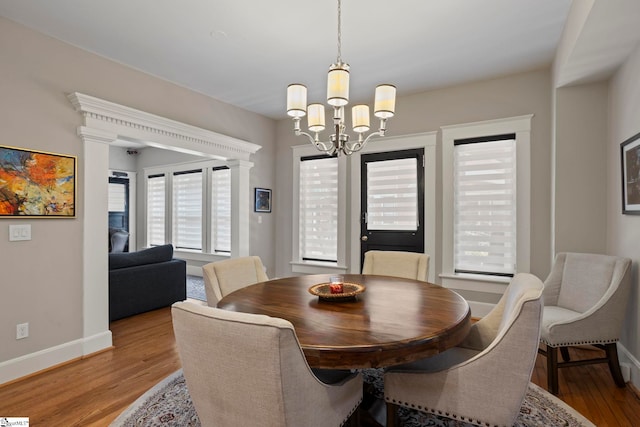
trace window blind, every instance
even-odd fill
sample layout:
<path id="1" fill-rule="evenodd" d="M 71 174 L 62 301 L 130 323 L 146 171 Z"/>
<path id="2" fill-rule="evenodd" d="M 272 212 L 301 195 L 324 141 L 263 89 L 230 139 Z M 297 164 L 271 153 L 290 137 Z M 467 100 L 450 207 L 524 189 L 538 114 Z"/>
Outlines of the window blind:
<path id="1" fill-rule="evenodd" d="M 231 176 L 230 169 L 226 168 L 214 168 L 211 175 L 211 236 L 212 248 L 214 252 L 231 252 Z"/>
<path id="2" fill-rule="evenodd" d="M 516 270 L 516 148 L 515 135 L 501 135 L 492 137 L 454 141 L 454 268 L 456 272 L 512 276 Z"/>
<path id="3" fill-rule="evenodd" d="M 406 158 L 367 163 L 367 230 L 418 230 L 418 189 L 417 185 L 418 167 L 417 158 Z"/>
<path id="4" fill-rule="evenodd" d="M 126 212 L 126 185 L 121 183 L 116 183 L 110 182 L 108 185 L 108 212 Z"/>
<path id="5" fill-rule="evenodd" d="M 163 245 L 165 242 L 165 175 L 150 175 L 147 180 L 147 245 Z"/>
<path id="6" fill-rule="evenodd" d="M 300 253 L 302 259 L 324 261 L 337 262 L 338 197 L 338 157 L 323 157 L 301 158 L 299 181 L 300 185 L 300 219 L 299 223 Z"/>
<path id="7" fill-rule="evenodd" d="M 203 192 L 202 187 L 202 170 L 191 170 L 193 171 L 175 172 L 173 175 L 173 186 L 172 190 L 173 200 L 173 243 L 176 248 L 202 250 L 202 196 Z"/>

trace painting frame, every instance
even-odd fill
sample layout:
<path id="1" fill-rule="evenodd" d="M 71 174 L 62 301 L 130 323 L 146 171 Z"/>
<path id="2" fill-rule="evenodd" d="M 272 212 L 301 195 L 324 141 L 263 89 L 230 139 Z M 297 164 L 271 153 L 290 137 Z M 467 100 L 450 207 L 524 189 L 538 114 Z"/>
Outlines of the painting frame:
<path id="1" fill-rule="evenodd" d="M 5 145 L 0 144 L 0 218 L 18 219 L 23 218 L 76 218 L 77 180 L 77 156 L 49 152 Z"/>
<path id="2" fill-rule="evenodd" d="M 640 215 L 640 132 L 624 141 L 620 145 L 621 162 L 622 184 L 622 214 Z"/>
<path id="3" fill-rule="evenodd" d="M 254 188 L 254 212 L 265 213 L 272 213 L 272 190 L 263 188 Z"/>

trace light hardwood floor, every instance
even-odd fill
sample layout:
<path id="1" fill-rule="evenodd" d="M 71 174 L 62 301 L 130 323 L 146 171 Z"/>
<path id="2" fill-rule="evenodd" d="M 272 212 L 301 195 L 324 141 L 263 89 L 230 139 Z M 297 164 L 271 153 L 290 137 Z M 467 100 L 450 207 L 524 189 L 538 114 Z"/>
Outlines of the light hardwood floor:
<path id="1" fill-rule="evenodd" d="M 162 379 L 181 367 L 175 344 L 169 307 L 111 323 L 114 345 L 113 349 L 0 387 L 0 416 L 29 416 L 31 426 L 84 426 L 106 426 L 143 393 Z M 591 365 L 560 370 L 560 398 L 576 409 L 598 426 L 640 426 L 640 400 L 630 387 L 620 389 L 615 386 L 605 365 Z M 534 383 L 546 388 L 545 359 L 539 355 L 532 378 Z M 581 357 L 592 351 L 580 349 L 572 352 L 572 357 Z"/>

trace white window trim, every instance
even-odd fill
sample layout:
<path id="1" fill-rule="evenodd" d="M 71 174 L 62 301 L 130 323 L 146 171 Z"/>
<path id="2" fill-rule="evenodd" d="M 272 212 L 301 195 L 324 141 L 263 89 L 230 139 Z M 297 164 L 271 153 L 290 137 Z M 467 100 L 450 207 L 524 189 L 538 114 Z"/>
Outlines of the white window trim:
<path id="1" fill-rule="evenodd" d="M 491 275 L 481 279 L 474 275 L 456 274 L 453 267 L 454 246 L 453 239 L 453 188 L 454 180 L 453 171 L 454 141 L 458 139 L 471 138 L 511 133 L 516 133 L 517 179 L 517 252 L 516 272 L 530 272 L 530 201 L 531 173 L 530 166 L 531 160 L 530 147 L 532 114 L 515 117 L 440 127 L 442 131 L 442 192 L 443 196 L 442 211 L 442 272 L 441 276 L 443 286 L 459 288 L 462 280 L 466 282 L 465 288 L 496 293 L 503 293 L 507 279 Z"/>
<path id="2" fill-rule="evenodd" d="M 437 132 L 427 132 L 423 133 L 394 137 L 387 137 L 373 140 L 362 150 L 350 156 L 351 186 L 350 213 L 351 229 L 349 241 L 353 242 L 350 248 L 350 272 L 356 274 L 360 273 L 360 222 L 361 200 L 361 155 L 365 154 L 423 148 L 425 161 L 424 180 L 424 218 L 420 219 L 424 222 L 424 245 L 425 253 L 430 255 L 428 282 L 436 283 L 435 267 L 437 258 L 436 245 L 436 160 Z"/>
<path id="3" fill-rule="evenodd" d="M 299 240 L 300 236 L 299 225 L 300 214 L 299 210 L 300 200 L 299 194 L 300 188 L 299 184 L 300 164 L 301 158 L 323 154 L 310 144 L 292 147 L 293 159 L 293 204 L 292 208 L 293 212 L 292 217 L 292 256 L 291 267 L 293 273 L 310 274 L 320 274 L 333 271 L 338 272 L 346 272 L 348 268 L 346 261 L 346 239 L 339 236 L 346 236 L 346 214 L 347 210 L 346 203 L 346 185 L 338 185 L 338 234 L 337 263 L 313 261 L 303 260 L 300 256 L 300 247 Z M 346 182 L 347 174 L 347 164 L 345 156 L 338 156 L 338 175 L 340 184 Z"/>

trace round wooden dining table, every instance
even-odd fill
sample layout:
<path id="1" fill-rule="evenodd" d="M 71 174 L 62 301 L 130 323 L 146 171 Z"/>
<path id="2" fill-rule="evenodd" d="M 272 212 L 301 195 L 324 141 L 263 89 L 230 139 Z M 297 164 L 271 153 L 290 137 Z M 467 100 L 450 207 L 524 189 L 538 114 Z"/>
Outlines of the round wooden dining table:
<path id="1" fill-rule="evenodd" d="M 331 275 L 309 275 L 276 279 L 251 285 L 227 295 L 219 301 L 217 307 L 225 310 L 266 315 L 286 319 L 292 323 L 309 365 L 314 368 L 341 369 L 356 369 L 382 367 L 410 362 L 439 353 L 460 343 L 467 334 L 471 325 L 469 305 L 459 294 L 440 286 L 421 281 L 385 276 L 343 274 L 344 282 L 364 285 L 365 290 L 353 299 L 341 301 L 323 300 L 309 292 L 309 288 L 317 284 L 329 282 Z"/>

